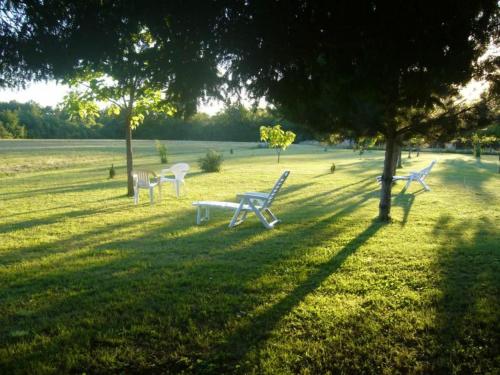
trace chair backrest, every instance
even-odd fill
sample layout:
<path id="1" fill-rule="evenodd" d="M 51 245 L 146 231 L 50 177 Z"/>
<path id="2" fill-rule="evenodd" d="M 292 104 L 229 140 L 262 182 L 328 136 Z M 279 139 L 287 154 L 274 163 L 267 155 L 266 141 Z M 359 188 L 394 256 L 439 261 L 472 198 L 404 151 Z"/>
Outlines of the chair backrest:
<path id="1" fill-rule="evenodd" d="M 186 163 L 179 163 L 172 165 L 169 169 L 174 175 L 177 180 L 183 180 L 190 168 L 188 164 Z"/>
<path id="2" fill-rule="evenodd" d="M 276 196 L 280 190 L 290 173 L 290 171 L 285 171 L 280 177 L 275 184 L 268 197 L 266 201 L 264 202 L 263 207 L 264 208 L 270 207 L 274 200 Z"/>
<path id="3" fill-rule="evenodd" d="M 434 160 L 430 163 L 430 165 L 423 169 L 419 172 L 417 173 L 423 178 L 424 178 L 429 174 L 433 167 L 436 163 L 438 161 Z"/>
<path id="4" fill-rule="evenodd" d="M 138 186 L 139 187 L 149 187 L 150 185 L 150 172 L 146 171 L 133 171 L 134 185 Z"/>

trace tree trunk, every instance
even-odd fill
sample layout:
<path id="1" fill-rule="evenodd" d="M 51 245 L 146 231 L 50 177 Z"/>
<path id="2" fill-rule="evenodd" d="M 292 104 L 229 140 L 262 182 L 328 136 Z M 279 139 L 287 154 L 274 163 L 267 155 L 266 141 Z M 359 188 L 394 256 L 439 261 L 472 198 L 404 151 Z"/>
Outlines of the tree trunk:
<path id="1" fill-rule="evenodd" d="M 395 169 L 395 155 L 398 155 L 397 150 L 396 139 L 392 136 L 388 136 L 386 139 L 386 148 L 385 153 L 384 166 L 381 183 L 381 191 L 379 207 L 379 220 L 384 221 L 389 221 L 390 219 L 391 200 L 392 180 L 394 174 L 393 172 Z"/>
<path id="2" fill-rule="evenodd" d="M 412 153 L 412 148 L 410 144 L 408 151 L 408 159 L 411 159 L 412 158 L 411 151 Z"/>
<path id="3" fill-rule="evenodd" d="M 132 173 L 133 171 L 133 165 L 132 142 L 132 132 L 130 114 L 127 114 L 125 121 L 126 141 L 126 149 L 127 171 L 127 196 L 134 196 L 133 181 Z"/>
<path id="4" fill-rule="evenodd" d="M 393 155 L 392 172 L 392 176 L 396 175 L 396 171 L 399 160 L 400 154 L 401 149 L 399 144 L 395 141 L 394 146 Z"/>
<path id="5" fill-rule="evenodd" d="M 402 163 L 402 147 L 401 145 L 397 145 L 398 147 L 398 151 L 397 156 L 398 154 L 397 163 L 397 169 L 399 169 L 403 168 Z"/>
<path id="6" fill-rule="evenodd" d="M 277 161 L 279 165 L 280 162 L 280 155 L 281 151 L 278 150 L 277 153 L 278 156 Z"/>
<path id="7" fill-rule="evenodd" d="M 419 157 L 420 151 L 420 147 L 417 148 L 417 152 L 416 156 Z"/>
<path id="8" fill-rule="evenodd" d="M 481 157 L 481 144 L 479 143 L 475 143 L 474 146 L 474 154 L 476 158 L 480 159 Z"/>

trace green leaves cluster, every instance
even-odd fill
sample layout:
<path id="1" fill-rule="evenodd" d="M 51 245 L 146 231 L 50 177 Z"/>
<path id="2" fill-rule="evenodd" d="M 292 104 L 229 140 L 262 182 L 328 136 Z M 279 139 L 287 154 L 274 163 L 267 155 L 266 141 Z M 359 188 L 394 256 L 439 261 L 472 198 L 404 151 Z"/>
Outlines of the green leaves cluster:
<path id="1" fill-rule="evenodd" d="M 291 131 L 285 131 L 280 127 L 282 126 L 278 124 L 274 126 L 260 126 L 260 137 L 261 141 L 267 142 L 270 148 L 276 149 L 278 156 L 278 164 L 280 160 L 280 153 L 290 146 L 293 142 L 295 140 L 296 134 Z"/>

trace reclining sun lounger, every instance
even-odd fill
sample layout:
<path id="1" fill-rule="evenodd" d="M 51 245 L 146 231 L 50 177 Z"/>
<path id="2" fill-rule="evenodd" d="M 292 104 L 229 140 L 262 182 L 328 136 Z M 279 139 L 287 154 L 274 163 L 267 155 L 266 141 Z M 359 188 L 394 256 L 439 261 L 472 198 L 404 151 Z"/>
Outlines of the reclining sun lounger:
<path id="1" fill-rule="evenodd" d="M 270 208 L 276 196 L 290 173 L 289 171 L 285 171 L 278 180 L 270 193 L 250 192 L 236 195 L 241 202 L 203 201 L 192 202 L 197 208 L 197 215 L 196 222 L 198 225 L 205 221 L 208 221 L 210 217 L 210 208 L 214 207 L 233 210 L 234 213 L 229 225 L 230 228 L 242 223 L 249 212 L 253 212 L 261 222 L 267 229 L 271 229 L 280 221 L 272 212 Z M 204 210 L 204 214 L 202 216 L 202 210 Z"/>
<path id="2" fill-rule="evenodd" d="M 433 160 L 430 165 L 423 169 L 417 172 L 412 172 L 407 176 L 393 176 L 393 181 L 403 180 L 407 181 L 404 190 L 407 190 L 410 185 L 412 181 L 417 181 L 423 186 L 426 191 L 431 191 L 430 187 L 424 181 L 427 176 L 430 172 L 432 168 L 436 163 L 436 160 Z M 377 180 L 380 184 L 382 176 L 377 176 Z"/>

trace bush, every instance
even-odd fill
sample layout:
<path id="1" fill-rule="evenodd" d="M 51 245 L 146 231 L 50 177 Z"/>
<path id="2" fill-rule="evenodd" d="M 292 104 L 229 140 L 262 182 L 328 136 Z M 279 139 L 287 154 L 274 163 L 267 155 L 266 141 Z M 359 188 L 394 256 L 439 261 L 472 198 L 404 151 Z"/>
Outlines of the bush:
<path id="1" fill-rule="evenodd" d="M 335 171 L 336 167 L 335 163 L 332 163 L 331 167 L 330 168 L 330 172 L 333 174 Z"/>
<path id="2" fill-rule="evenodd" d="M 157 140 L 155 142 L 156 146 L 156 150 L 158 151 L 160 158 L 161 164 L 167 164 L 167 150 L 166 146 Z"/>
<path id="3" fill-rule="evenodd" d="M 116 173 L 113 163 L 111 167 L 109 170 L 109 178 L 112 179 L 115 177 Z"/>
<path id="4" fill-rule="evenodd" d="M 214 150 L 209 150 L 206 155 L 198 160 L 199 166 L 204 172 L 219 172 L 221 169 L 223 158 L 222 154 Z"/>

